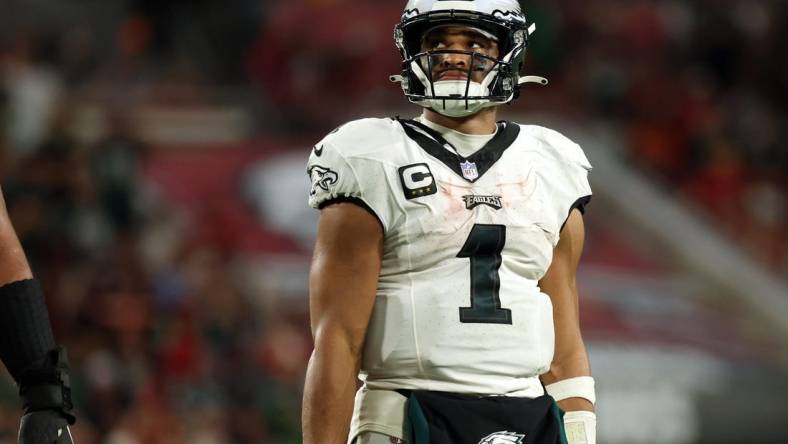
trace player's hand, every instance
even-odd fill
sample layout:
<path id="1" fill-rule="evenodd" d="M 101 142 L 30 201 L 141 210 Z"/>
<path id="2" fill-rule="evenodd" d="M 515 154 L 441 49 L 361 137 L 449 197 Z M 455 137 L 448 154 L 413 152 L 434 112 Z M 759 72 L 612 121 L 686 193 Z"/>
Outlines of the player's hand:
<path id="1" fill-rule="evenodd" d="M 22 417 L 19 434 L 19 444 L 74 444 L 68 426 L 68 421 L 58 412 L 54 410 L 44 410 L 27 413 Z"/>

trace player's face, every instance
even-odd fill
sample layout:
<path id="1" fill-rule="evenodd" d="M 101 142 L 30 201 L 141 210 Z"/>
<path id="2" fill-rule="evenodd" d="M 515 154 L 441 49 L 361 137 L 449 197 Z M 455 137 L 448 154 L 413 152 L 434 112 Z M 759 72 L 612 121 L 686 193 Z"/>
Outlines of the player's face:
<path id="1" fill-rule="evenodd" d="M 434 29 L 428 32 L 422 40 L 421 52 L 430 51 L 432 55 L 423 57 L 421 62 L 426 71 L 431 72 L 433 81 L 459 80 L 466 81 L 470 72 L 472 81 L 480 83 L 488 73 L 492 70 L 499 55 L 498 45 L 496 41 L 471 28 L 459 26 L 448 26 Z"/>

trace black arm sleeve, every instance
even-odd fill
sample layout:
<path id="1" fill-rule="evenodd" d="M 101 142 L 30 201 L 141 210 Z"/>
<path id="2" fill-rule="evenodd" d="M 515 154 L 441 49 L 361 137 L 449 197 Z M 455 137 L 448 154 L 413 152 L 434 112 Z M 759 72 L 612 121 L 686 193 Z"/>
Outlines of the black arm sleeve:
<path id="1" fill-rule="evenodd" d="M 55 343 L 54 337 L 45 302 L 39 284 L 34 280 L 21 280 L 0 287 L 0 357 L 17 383 L 24 408 L 27 413 L 35 411 L 52 409 L 59 411 L 70 424 L 74 423 L 73 406 L 71 395 L 69 374 L 70 370 L 65 349 Z"/>
<path id="2" fill-rule="evenodd" d="M 47 353 L 56 347 L 51 325 L 42 292 L 36 280 L 21 280 L 0 287 L 0 357 L 14 379 L 19 382 L 23 372 L 28 368 L 40 367 L 45 363 Z"/>

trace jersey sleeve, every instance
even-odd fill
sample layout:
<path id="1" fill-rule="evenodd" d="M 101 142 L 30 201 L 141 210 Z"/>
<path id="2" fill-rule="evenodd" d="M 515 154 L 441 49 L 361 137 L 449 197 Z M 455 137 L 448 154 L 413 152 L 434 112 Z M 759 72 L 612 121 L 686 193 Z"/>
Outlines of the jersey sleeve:
<path id="1" fill-rule="evenodd" d="M 386 233 L 388 231 L 397 212 L 396 205 L 392 200 L 384 164 L 365 154 L 352 145 L 360 141 L 351 134 L 341 134 L 349 132 L 344 127 L 340 134 L 332 133 L 316 145 L 308 159 L 307 172 L 311 181 L 308 203 L 312 208 L 321 209 L 337 202 L 349 202 L 363 207 L 377 218 Z"/>
<path id="2" fill-rule="evenodd" d="M 542 174 L 546 176 L 545 181 L 551 183 L 551 201 L 550 206 L 553 212 L 556 232 L 554 243 L 557 243 L 561 231 L 572 210 L 576 208 L 583 213 L 591 199 L 592 191 L 588 179 L 588 175 L 592 167 L 583 150 L 579 145 L 560 133 L 556 131 L 542 127 L 530 127 L 532 133 L 542 145 L 548 161 Z"/>
<path id="3" fill-rule="evenodd" d="M 565 154 L 564 161 L 568 188 L 567 191 L 569 193 L 567 202 L 571 201 L 571 204 L 567 211 L 567 218 L 572 208 L 577 208 L 583 213 L 585 213 L 585 207 L 591 201 L 592 191 L 588 179 L 588 175 L 592 167 L 581 147 L 578 144 L 568 140 L 564 146 L 563 153 Z"/>

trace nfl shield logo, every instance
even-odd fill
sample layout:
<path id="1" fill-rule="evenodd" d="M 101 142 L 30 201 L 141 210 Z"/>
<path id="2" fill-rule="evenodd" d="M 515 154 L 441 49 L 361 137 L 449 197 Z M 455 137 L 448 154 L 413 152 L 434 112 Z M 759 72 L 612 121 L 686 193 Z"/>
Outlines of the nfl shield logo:
<path id="1" fill-rule="evenodd" d="M 466 160 L 465 162 L 460 163 L 461 168 L 463 176 L 464 177 L 469 180 L 474 180 L 479 177 L 478 171 L 475 163 Z"/>

